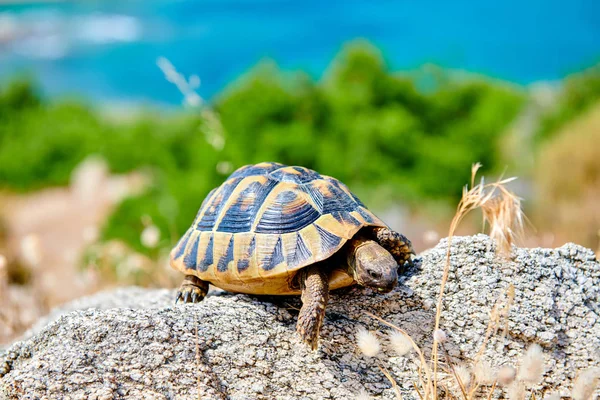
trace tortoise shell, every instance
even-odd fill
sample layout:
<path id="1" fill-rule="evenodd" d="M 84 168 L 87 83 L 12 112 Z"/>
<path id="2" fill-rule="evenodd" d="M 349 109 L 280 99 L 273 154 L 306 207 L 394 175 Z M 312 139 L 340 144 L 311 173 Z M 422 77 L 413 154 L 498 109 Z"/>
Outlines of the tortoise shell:
<path id="1" fill-rule="evenodd" d="M 385 223 L 368 210 L 360 200 L 342 183 L 336 179 L 303 167 L 282 165 L 277 163 L 266 162 L 242 167 L 236 171 L 219 187 L 211 191 L 202 204 L 194 222 L 171 252 L 171 267 L 188 275 L 194 275 L 223 289 L 238 292 L 256 294 L 300 294 L 298 288 L 292 288 L 291 281 L 297 270 L 330 257 L 336 252 L 363 227 L 371 226 L 388 227 Z M 330 289 L 351 285 L 354 279 L 339 271 L 331 276 Z"/>

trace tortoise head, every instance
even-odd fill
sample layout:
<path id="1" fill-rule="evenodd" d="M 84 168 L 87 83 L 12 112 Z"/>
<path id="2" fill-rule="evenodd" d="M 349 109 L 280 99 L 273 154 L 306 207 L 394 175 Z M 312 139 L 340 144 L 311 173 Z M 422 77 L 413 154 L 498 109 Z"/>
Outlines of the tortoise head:
<path id="1" fill-rule="evenodd" d="M 358 239 L 354 239 L 349 247 L 348 258 L 349 273 L 358 284 L 375 289 L 382 293 L 386 293 L 392 290 L 396 286 L 398 277 L 397 273 L 398 265 L 390 253 L 373 240 Z"/>

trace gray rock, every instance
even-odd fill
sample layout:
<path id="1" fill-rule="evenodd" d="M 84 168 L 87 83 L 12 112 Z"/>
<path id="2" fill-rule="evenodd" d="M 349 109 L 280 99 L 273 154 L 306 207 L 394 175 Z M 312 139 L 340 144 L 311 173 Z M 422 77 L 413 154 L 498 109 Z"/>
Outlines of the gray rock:
<path id="1" fill-rule="evenodd" d="M 362 287 L 332 295 L 322 333 L 320 351 L 311 352 L 299 342 L 294 332 L 299 298 L 267 298 L 214 292 L 198 305 L 173 305 L 174 291 L 125 288 L 81 299 L 53 312 L 0 356 L 0 397 L 11 399 L 63 398 L 102 399 L 140 398 L 149 399 L 221 398 L 241 399 L 352 399 L 363 389 L 376 398 L 395 399 L 394 390 L 376 365 L 381 364 L 392 374 L 405 398 L 416 398 L 413 386 L 418 368 L 413 353 L 403 358 L 394 354 L 385 337 L 388 329 L 367 315 L 367 310 L 406 330 L 426 353 L 430 351 L 437 297 L 444 264 L 447 241 L 443 240 L 437 247 L 423 253 L 395 291 L 382 296 Z M 445 347 L 455 363 L 470 364 L 482 344 L 494 304 L 504 311 L 510 285 L 514 286 L 514 300 L 508 311 L 508 319 L 500 317 L 497 333 L 488 342 L 482 358 L 495 367 L 506 364 L 518 366 L 519 358 L 531 343 L 538 343 L 544 348 L 547 372 L 536 389 L 557 389 L 566 395 L 577 372 L 591 366 L 600 366 L 600 266 L 592 251 L 570 243 L 556 250 L 514 248 L 510 261 L 496 257 L 493 242 L 485 235 L 453 238 L 450 277 L 445 291 L 441 326 L 449 337 Z M 383 344 L 382 353 L 375 359 L 365 358 L 355 346 L 355 333 L 360 326 L 376 331 Z"/>

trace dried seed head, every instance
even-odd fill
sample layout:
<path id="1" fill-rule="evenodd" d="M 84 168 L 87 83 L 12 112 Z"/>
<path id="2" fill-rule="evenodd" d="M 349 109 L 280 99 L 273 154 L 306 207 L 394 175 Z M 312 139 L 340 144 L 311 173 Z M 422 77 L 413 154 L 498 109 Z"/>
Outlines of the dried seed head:
<path id="1" fill-rule="evenodd" d="M 217 163 L 216 168 L 217 172 L 220 174 L 225 175 L 230 174 L 233 170 L 233 165 L 231 162 L 225 161 L 221 161 Z"/>
<path id="2" fill-rule="evenodd" d="M 473 369 L 473 373 L 475 377 L 476 382 L 481 385 L 489 385 L 494 383 L 495 379 L 495 372 L 492 367 L 488 362 L 484 361 L 480 361 L 476 363 Z"/>
<path id="3" fill-rule="evenodd" d="M 532 344 L 522 358 L 518 376 L 519 380 L 527 383 L 536 384 L 540 382 L 545 371 L 544 358 L 542 348 L 536 344 Z"/>
<path id="4" fill-rule="evenodd" d="M 560 394 L 555 392 L 551 392 L 553 393 L 546 394 L 543 398 L 543 400 L 560 400 L 561 398 Z"/>
<path id="5" fill-rule="evenodd" d="M 380 343 L 377 337 L 372 333 L 361 327 L 360 327 L 357 332 L 356 338 L 358 347 L 365 356 L 370 357 L 374 357 L 379 353 L 381 348 Z"/>
<path id="6" fill-rule="evenodd" d="M 398 355 L 403 356 L 407 354 L 413 350 L 413 346 L 409 338 L 404 334 L 400 332 L 394 330 L 389 333 L 389 337 L 390 343 L 392 348 Z"/>
<path id="7" fill-rule="evenodd" d="M 525 398 L 526 390 L 525 386 L 522 382 L 518 381 L 513 381 L 513 383 L 509 385 L 506 389 L 507 397 L 511 400 L 524 400 Z"/>
<path id="8" fill-rule="evenodd" d="M 154 225 L 149 225 L 142 231 L 141 235 L 140 240 L 143 246 L 147 248 L 152 248 L 156 247 L 160 239 L 160 230 Z"/>
<path id="9" fill-rule="evenodd" d="M 592 397 L 600 379 L 600 368 L 590 368 L 580 373 L 575 382 L 572 391 L 572 396 L 574 400 L 583 400 L 592 399 Z"/>
<path id="10" fill-rule="evenodd" d="M 497 242 L 499 253 L 510 254 L 511 247 L 516 238 L 522 235 L 525 217 L 521 208 L 521 199 L 506 188 L 506 185 L 517 178 L 501 179 L 493 183 L 485 184 L 483 177 L 479 184 L 475 185 L 476 173 L 481 166 L 478 162 L 472 166 L 471 175 L 471 189 L 464 188 L 457 215 L 453 221 L 451 228 L 452 233 L 455 229 L 457 224 L 468 212 L 477 208 L 481 209 L 485 223 L 490 225 L 490 236 Z"/>
<path id="11" fill-rule="evenodd" d="M 440 236 L 438 232 L 434 230 L 427 230 L 423 235 L 423 241 L 428 245 L 432 245 L 432 246 L 439 242 L 440 238 Z"/>
<path id="12" fill-rule="evenodd" d="M 371 397 L 367 391 L 363 388 L 357 394 L 355 400 L 370 400 L 371 398 Z"/>
<path id="13" fill-rule="evenodd" d="M 22 239 L 20 243 L 21 251 L 21 256 L 27 265 L 34 268 L 40 265 L 42 258 L 42 253 L 40 240 L 38 236 L 33 234 L 29 234 Z"/>
<path id="14" fill-rule="evenodd" d="M 516 372 L 514 368 L 510 366 L 504 366 L 498 371 L 497 378 L 498 383 L 504 386 L 508 386 L 510 384 L 514 381 L 516 376 Z"/>
<path id="15" fill-rule="evenodd" d="M 444 343 L 447 341 L 447 337 L 446 333 L 442 330 L 440 329 L 436 329 L 433 334 L 434 340 L 438 342 L 439 343 Z"/>
<path id="16" fill-rule="evenodd" d="M 462 365 L 457 365 L 459 366 L 454 367 L 454 371 L 457 377 L 465 388 L 468 388 L 470 384 L 471 378 L 471 374 L 469 370 L 466 366 Z"/>
<path id="17" fill-rule="evenodd" d="M 99 236 L 99 231 L 97 226 L 93 225 L 88 225 L 90 226 L 85 227 L 82 232 L 82 238 L 84 239 L 85 243 L 90 244 L 97 241 Z"/>

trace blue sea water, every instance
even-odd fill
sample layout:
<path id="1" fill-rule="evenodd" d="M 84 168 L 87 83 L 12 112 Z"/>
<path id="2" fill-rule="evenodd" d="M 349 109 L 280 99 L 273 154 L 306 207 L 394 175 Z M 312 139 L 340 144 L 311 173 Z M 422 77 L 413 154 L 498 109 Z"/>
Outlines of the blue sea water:
<path id="1" fill-rule="evenodd" d="M 366 38 L 380 47 L 394 70 L 414 69 L 429 61 L 447 67 L 463 69 L 522 84 L 543 80 L 555 80 L 600 61 L 600 1 L 594 0 L 505 0 L 501 1 L 365 0 L 294 1 L 280 0 L 110 0 L 0 5 L 0 82 L 20 73 L 32 73 L 50 95 L 77 94 L 99 101 L 146 102 L 178 105 L 182 97 L 173 84 L 166 81 L 156 63 L 158 57 L 166 57 L 185 76 L 196 74 L 202 79 L 198 94 L 209 99 L 263 58 L 272 58 L 285 69 L 303 69 L 318 79 L 344 43 L 355 38 Z"/>

